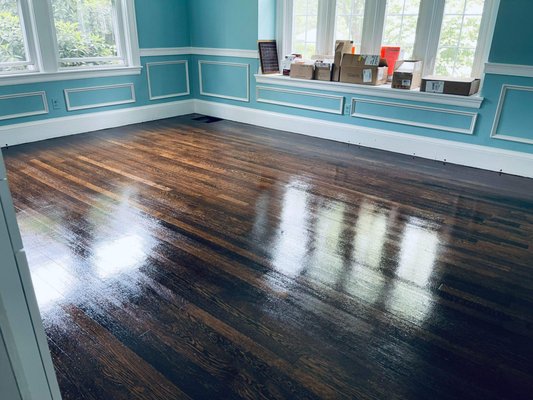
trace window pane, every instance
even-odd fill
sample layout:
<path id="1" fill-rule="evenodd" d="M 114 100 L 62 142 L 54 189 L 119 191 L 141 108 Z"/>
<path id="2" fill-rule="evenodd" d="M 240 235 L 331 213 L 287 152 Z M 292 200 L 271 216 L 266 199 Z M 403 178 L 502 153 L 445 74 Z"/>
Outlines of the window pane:
<path id="1" fill-rule="evenodd" d="M 384 28 L 383 41 L 383 46 L 398 46 L 402 49 L 400 58 L 407 59 L 412 58 L 416 34 L 420 4 L 421 0 L 388 0 L 387 5 Z"/>
<path id="2" fill-rule="evenodd" d="M 115 0 L 52 0 L 52 4 L 58 45 L 59 55 L 61 67 L 91 66 L 98 65 L 122 64 L 123 60 L 121 58 L 116 34 L 117 30 L 115 6 Z"/>
<path id="3" fill-rule="evenodd" d="M 318 0 L 294 0 L 293 27 L 293 53 L 297 53 L 302 54 L 304 58 L 309 58 L 315 54 L 316 54 L 317 30 Z"/>
<path id="4" fill-rule="evenodd" d="M 481 23 L 484 4 L 484 0 L 446 0 L 445 12 L 437 56 L 435 72 L 440 75 L 463 77 L 468 77 L 472 75 L 473 66 L 475 59 L 475 55 Z"/>
<path id="5" fill-rule="evenodd" d="M 23 71 L 30 68 L 30 64 L 23 33 L 22 22 L 19 11 L 17 0 L 0 0 L 0 73 L 5 72 L 10 72 Z"/>
<path id="6" fill-rule="evenodd" d="M 357 51 L 361 48 L 363 25 L 365 6 L 365 0 L 337 0 L 336 7 L 335 34 L 335 40 L 352 40 Z"/>

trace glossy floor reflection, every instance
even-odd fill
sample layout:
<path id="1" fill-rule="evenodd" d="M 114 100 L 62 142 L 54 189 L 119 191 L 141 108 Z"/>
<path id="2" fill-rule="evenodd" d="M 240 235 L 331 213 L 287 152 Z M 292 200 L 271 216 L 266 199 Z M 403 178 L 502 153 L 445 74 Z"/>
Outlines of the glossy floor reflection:
<path id="1" fill-rule="evenodd" d="M 11 187 L 35 287 L 64 399 L 219 399 L 223 398 L 490 399 L 527 399 L 533 392 L 533 181 L 490 173 L 223 121 L 205 125 L 190 116 L 10 148 L 5 153 Z"/>

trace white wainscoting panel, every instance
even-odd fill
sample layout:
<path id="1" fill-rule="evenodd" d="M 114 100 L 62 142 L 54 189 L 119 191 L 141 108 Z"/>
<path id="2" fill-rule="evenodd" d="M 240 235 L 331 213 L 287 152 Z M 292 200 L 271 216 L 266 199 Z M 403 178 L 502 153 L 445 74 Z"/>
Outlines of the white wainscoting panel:
<path id="1" fill-rule="evenodd" d="M 312 92 L 262 86 L 256 86 L 256 102 L 278 105 L 309 110 L 341 115 L 344 113 L 344 96 L 331 95 Z M 292 95 L 300 95 L 308 98 L 332 100 L 338 102 L 337 107 L 335 108 L 320 107 L 301 103 L 292 102 L 284 100 L 280 100 L 268 99 L 261 96 L 261 92 L 270 92 Z"/>
<path id="2" fill-rule="evenodd" d="M 49 113 L 48 103 L 46 93 L 43 91 L 37 91 L 39 92 L 20 93 L 4 95 L 0 96 L 0 103 L 13 99 L 19 100 L 30 97 L 39 97 L 42 103 L 42 109 L 38 110 L 30 111 L 9 113 L 4 115 L 0 115 L 0 120 L 4 120 L 38 115 L 47 114 Z"/>
<path id="3" fill-rule="evenodd" d="M 190 95 L 189 65 L 187 60 L 171 60 L 173 61 L 150 62 L 146 64 L 147 75 L 149 95 L 149 100 L 156 100 L 177 97 L 185 96 Z M 183 92 L 170 93 L 162 95 L 154 95 L 152 85 L 153 78 L 151 75 L 153 70 L 155 70 L 158 66 L 169 65 L 182 65 L 182 63 L 185 67 L 185 74 L 186 90 Z"/>
<path id="4" fill-rule="evenodd" d="M 103 107 L 126 104 L 132 103 L 136 103 L 135 89 L 133 83 L 127 83 L 123 84 L 119 84 L 99 86 L 76 88 L 64 89 L 65 100 L 66 100 L 67 111 L 73 111 L 80 110 Z M 123 88 L 130 88 L 130 99 L 106 101 L 98 103 L 94 103 L 77 106 L 73 106 L 70 98 L 71 94 L 78 93 L 84 93 L 98 91 L 103 91 L 116 89 L 120 89 Z"/>
<path id="5" fill-rule="evenodd" d="M 508 85 L 502 85 L 501 93 L 499 99 L 495 118 L 491 132 L 491 138 L 523 143 L 529 144 L 533 144 L 533 126 L 526 121 L 527 127 L 525 128 L 532 132 L 532 138 L 525 138 L 514 135 L 510 132 L 500 132 L 501 118 L 506 104 L 507 96 L 511 91 L 518 91 L 531 92 L 531 99 L 527 104 L 529 105 L 529 109 L 533 111 L 532 103 L 533 105 L 533 87 L 528 86 Z M 524 115 L 522 112 L 522 117 L 532 119 L 532 114 Z"/>
<path id="6" fill-rule="evenodd" d="M 215 61 L 199 60 L 198 63 L 199 84 L 200 88 L 200 95 L 219 98 L 239 101 L 244 102 L 250 102 L 250 64 L 227 62 Z M 230 67 L 241 68 L 245 69 L 246 73 L 246 96 L 242 97 L 227 95 L 221 93 L 217 93 L 209 92 L 205 90 L 203 65 L 217 65 Z"/>
<path id="7" fill-rule="evenodd" d="M 473 135 L 478 114 L 474 112 L 468 112 L 439 108 L 422 106 L 391 102 L 372 100 L 357 98 L 352 98 L 352 105 L 351 116 L 354 117 L 379 121 L 406 125 L 424 128 Z M 404 119 L 396 117 L 386 117 L 386 107 L 401 108 L 406 110 L 420 111 L 427 112 L 428 121 L 432 119 L 431 114 L 438 115 L 453 115 L 465 118 L 468 122 L 468 126 L 463 128 L 459 127 L 453 127 L 446 124 L 437 124 L 429 122 L 416 121 L 408 117 Z M 362 104 L 379 105 L 383 114 L 377 115 L 357 111 L 357 104 Z"/>

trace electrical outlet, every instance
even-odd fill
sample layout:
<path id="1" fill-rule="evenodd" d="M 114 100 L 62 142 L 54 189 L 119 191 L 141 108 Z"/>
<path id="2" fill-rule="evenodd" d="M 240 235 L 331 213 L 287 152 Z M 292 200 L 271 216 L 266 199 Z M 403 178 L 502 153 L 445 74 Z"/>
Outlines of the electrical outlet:
<path id="1" fill-rule="evenodd" d="M 351 105 L 352 104 L 348 103 L 346 105 L 345 103 L 345 108 L 344 112 L 347 116 L 348 115 L 351 113 Z"/>
<path id="2" fill-rule="evenodd" d="M 55 110 L 59 110 L 61 107 L 58 99 L 56 98 L 52 98 L 51 100 L 52 104 L 52 108 Z"/>

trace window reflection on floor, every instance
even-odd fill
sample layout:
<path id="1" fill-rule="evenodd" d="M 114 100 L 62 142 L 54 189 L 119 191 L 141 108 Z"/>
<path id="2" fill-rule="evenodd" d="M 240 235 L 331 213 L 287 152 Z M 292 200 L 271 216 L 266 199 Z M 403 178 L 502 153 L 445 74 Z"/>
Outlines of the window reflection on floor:
<path id="1" fill-rule="evenodd" d="M 337 201 L 333 201 L 323 205 L 319 211 L 316 226 L 312 233 L 314 233 L 313 244 L 312 259 L 309 264 L 309 268 L 306 274 L 309 278 L 314 279 L 326 285 L 335 285 L 345 265 L 341 247 L 343 242 L 341 238 L 344 225 L 344 220 L 345 204 Z"/>
<path id="2" fill-rule="evenodd" d="M 275 269 L 279 272 L 290 277 L 297 277 L 305 266 L 305 258 L 307 253 L 308 237 L 308 220 L 309 216 L 308 205 L 308 194 L 306 190 L 306 184 L 302 182 L 296 182 L 287 186 L 283 199 L 282 210 L 278 233 L 277 243 L 273 251 L 272 262 Z"/>
<path id="3" fill-rule="evenodd" d="M 388 301 L 388 306 L 392 311 L 396 311 L 418 323 L 422 322 L 431 310 L 432 300 L 428 285 L 434 269 L 439 247 L 439 234 L 431 224 L 426 223 L 421 219 L 412 217 L 406 224 L 403 233 L 396 274 L 401 280 L 395 280 Z"/>
<path id="4" fill-rule="evenodd" d="M 146 257 L 145 248 L 145 240 L 140 236 L 136 234 L 130 234 L 110 242 L 104 242 L 99 244 L 95 249 L 95 256 L 94 263 L 98 276 L 103 279 L 107 279 L 136 269 L 142 264 Z"/>
<path id="5" fill-rule="evenodd" d="M 381 298 L 383 289 L 385 285 L 385 278 L 380 270 L 385 244 L 387 236 L 388 224 L 391 212 L 377 205 L 363 200 L 358 215 L 355 230 L 353 253 L 354 267 L 350 279 L 349 292 L 354 295 L 372 304 L 376 302 Z"/>

